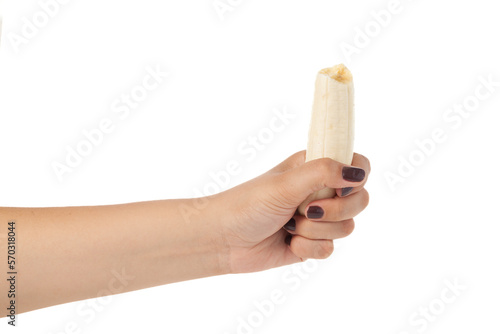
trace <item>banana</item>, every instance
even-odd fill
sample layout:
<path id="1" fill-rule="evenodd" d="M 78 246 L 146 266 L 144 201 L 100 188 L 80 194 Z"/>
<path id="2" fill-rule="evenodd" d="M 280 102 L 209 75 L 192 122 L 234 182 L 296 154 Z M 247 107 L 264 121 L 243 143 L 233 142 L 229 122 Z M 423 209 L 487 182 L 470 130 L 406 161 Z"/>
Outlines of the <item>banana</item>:
<path id="1" fill-rule="evenodd" d="M 315 86 L 315 90 L 306 156 L 306 162 L 316 159 L 328 157 L 344 164 L 351 164 L 353 156 L 354 130 L 354 91 L 352 75 L 350 71 L 342 64 L 321 70 L 317 75 Z M 325 188 L 312 194 L 299 206 L 298 210 L 300 214 L 304 215 L 305 209 L 310 202 L 318 199 L 331 198 L 335 196 L 335 189 Z"/>

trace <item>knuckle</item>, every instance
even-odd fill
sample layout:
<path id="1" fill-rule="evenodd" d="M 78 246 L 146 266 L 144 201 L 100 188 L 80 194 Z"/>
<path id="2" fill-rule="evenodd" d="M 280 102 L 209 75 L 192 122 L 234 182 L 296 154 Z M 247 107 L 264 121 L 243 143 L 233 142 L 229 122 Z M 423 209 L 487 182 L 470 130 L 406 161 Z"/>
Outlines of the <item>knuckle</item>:
<path id="1" fill-rule="evenodd" d="M 325 187 L 331 178 L 333 174 L 334 166 L 333 167 L 334 160 L 327 158 L 323 158 L 317 159 L 309 162 L 309 172 L 313 174 L 316 181 L 315 187 L 312 191 L 318 191 Z"/>
<path id="2" fill-rule="evenodd" d="M 361 162 L 360 164 L 361 166 L 366 172 L 368 175 L 371 171 L 371 164 L 369 160 L 366 156 L 362 155 L 363 154 L 356 153 L 357 156 Z"/>
<path id="3" fill-rule="evenodd" d="M 317 172 L 322 176 L 328 175 L 331 174 L 332 168 L 332 163 L 331 159 L 328 159 L 325 158 L 321 159 L 317 159 Z"/>
<path id="4" fill-rule="evenodd" d="M 367 174 L 369 174 L 371 171 L 371 164 L 369 159 L 364 156 L 363 157 L 365 161 L 366 166 L 365 169 Z"/>
<path id="5" fill-rule="evenodd" d="M 369 198 L 369 194 L 367 190 L 366 189 L 362 189 L 361 194 L 361 203 L 363 208 L 366 208 L 368 205 L 370 200 Z"/>
<path id="6" fill-rule="evenodd" d="M 344 236 L 347 236 L 351 234 L 354 230 L 355 226 L 353 218 L 348 220 L 342 222 L 342 229 Z"/>
<path id="7" fill-rule="evenodd" d="M 297 152 L 289 157 L 284 161 L 277 166 L 276 168 L 280 171 L 285 171 L 296 168 L 297 167 L 304 163 L 305 159 L 305 150 Z"/>
<path id="8" fill-rule="evenodd" d="M 292 167 L 294 168 L 301 165 L 305 162 L 306 154 L 306 150 L 303 150 L 296 153 L 292 156 L 292 163 L 293 161 Z"/>
<path id="9" fill-rule="evenodd" d="M 317 247 L 315 256 L 319 259 L 323 259 L 327 258 L 332 254 L 334 249 L 333 242 L 332 240 L 322 240 Z"/>

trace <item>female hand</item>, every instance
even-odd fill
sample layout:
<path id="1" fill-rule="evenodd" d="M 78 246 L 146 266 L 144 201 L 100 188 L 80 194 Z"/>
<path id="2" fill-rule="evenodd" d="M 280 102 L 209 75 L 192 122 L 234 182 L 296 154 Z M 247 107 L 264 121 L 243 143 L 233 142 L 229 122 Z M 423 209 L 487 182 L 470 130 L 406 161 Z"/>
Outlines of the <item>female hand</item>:
<path id="1" fill-rule="evenodd" d="M 304 164 L 305 152 L 299 152 L 263 175 L 227 191 L 201 199 L 174 199 L 99 206 L 36 208 L 0 208 L 0 220 L 14 224 L 22 233 L 23 245 L 17 255 L 24 259 L 15 267 L 23 276 L 23 303 L 18 305 L 16 312 L 24 312 L 53 305 L 192 279 L 230 273 L 259 271 L 300 261 L 309 258 L 327 258 L 333 251 L 333 239 L 344 237 L 352 232 L 354 225 L 352 218 L 368 205 L 368 195 L 364 187 L 370 169 L 368 159 L 356 154 L 353 160 L 354 167 L 343 165 L 330 159 L 319 159 Z M 311 202 L 306 209 L 308 218 L 296 214 L 297 207 L 312 193 L 326 187 L 337 189 L 337 197 Z M 7 234 L 0 235 L 0 253 L 7 254 Z M 0 297 L 0 306 L 7 308 L 10 304 L 6 294 Z M 58 268 L 58 279 L 54 280 L 53 272 L 46 268 Z M 0 283 L 0 290 L 7 291 L 8 282 L 4 281 Z"/>
<path id="2" fill-rule="evenodd" d="M 320 159 L 305 163 L 305 150 L 293 155 L 277 166 L 261 176 L 215 196 L 224 210 L 217 210 L 224 213 L 220 219 L 221 229 L 226 243 L 229 272 L 236 273 L 258 271 L 302 261 L 309 258 L 322 259 L 331 255 L 333 251 L 333 239 L 341 238 L 350 234 L 354 228 L 353 217 L 360 213 L 368 204 L 369 198 L 368 193 L 364 188 L 370 169 L 369 161 L 362 155 L 354 154 L 352 166 L 344 165 L 328 158 Z M 296 213 L 297 208 L 308 195 L 325 187 L 337 189 L 335 198 L 312 201 L 306 208 L 306 217 Z"/>

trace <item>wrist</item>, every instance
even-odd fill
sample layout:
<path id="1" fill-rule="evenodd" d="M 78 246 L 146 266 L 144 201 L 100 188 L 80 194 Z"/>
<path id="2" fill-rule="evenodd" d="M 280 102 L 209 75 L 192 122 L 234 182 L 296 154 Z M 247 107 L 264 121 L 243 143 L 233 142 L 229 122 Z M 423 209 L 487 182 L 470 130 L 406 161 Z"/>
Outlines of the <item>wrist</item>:
<path id="1" fill-rule="evenodd" d="M 200 198 L 189 199 L 186 204 L 189 208 L 184 207 L 185 211 L 183 215 L 185 223 L 191 226 L 193 232 L 193 246 L 203 259 L 203 263 L 208 266 L 205 268 L 210 272 L 208 276 L 218 275 L 222 275 L 231 273 L 230 262 L 230 251 L 226 236 L 222 214 L 224 204 L 220 195 L 213 195 Z M 187 210 L 191 212 L 186 214 Z"/>

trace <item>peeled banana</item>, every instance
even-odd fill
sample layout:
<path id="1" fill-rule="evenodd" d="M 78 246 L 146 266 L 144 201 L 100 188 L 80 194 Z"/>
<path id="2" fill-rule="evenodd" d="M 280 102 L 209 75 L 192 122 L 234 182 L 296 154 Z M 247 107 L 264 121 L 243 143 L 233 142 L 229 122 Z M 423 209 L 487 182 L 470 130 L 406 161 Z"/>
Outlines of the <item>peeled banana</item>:
<path id="1" fill-rule="evenodd" d="M 328 157 L 341 163 L 351 165 L 353 156 L 354 130 L 354 91 L 352 75 L 350 71 L 342 64 L 329 68 L 325 68 L 318 73 L 315 84 L 315 91 L 306 156 L 306 162 L 316 159 Z M 304 215 L 305 209 L 310 202 L 318 199 L 331 198 L 335 196 L 335 189 L 325 188 L 312 194 L 299 206 L 298 210 L 300 214 Z"/>

